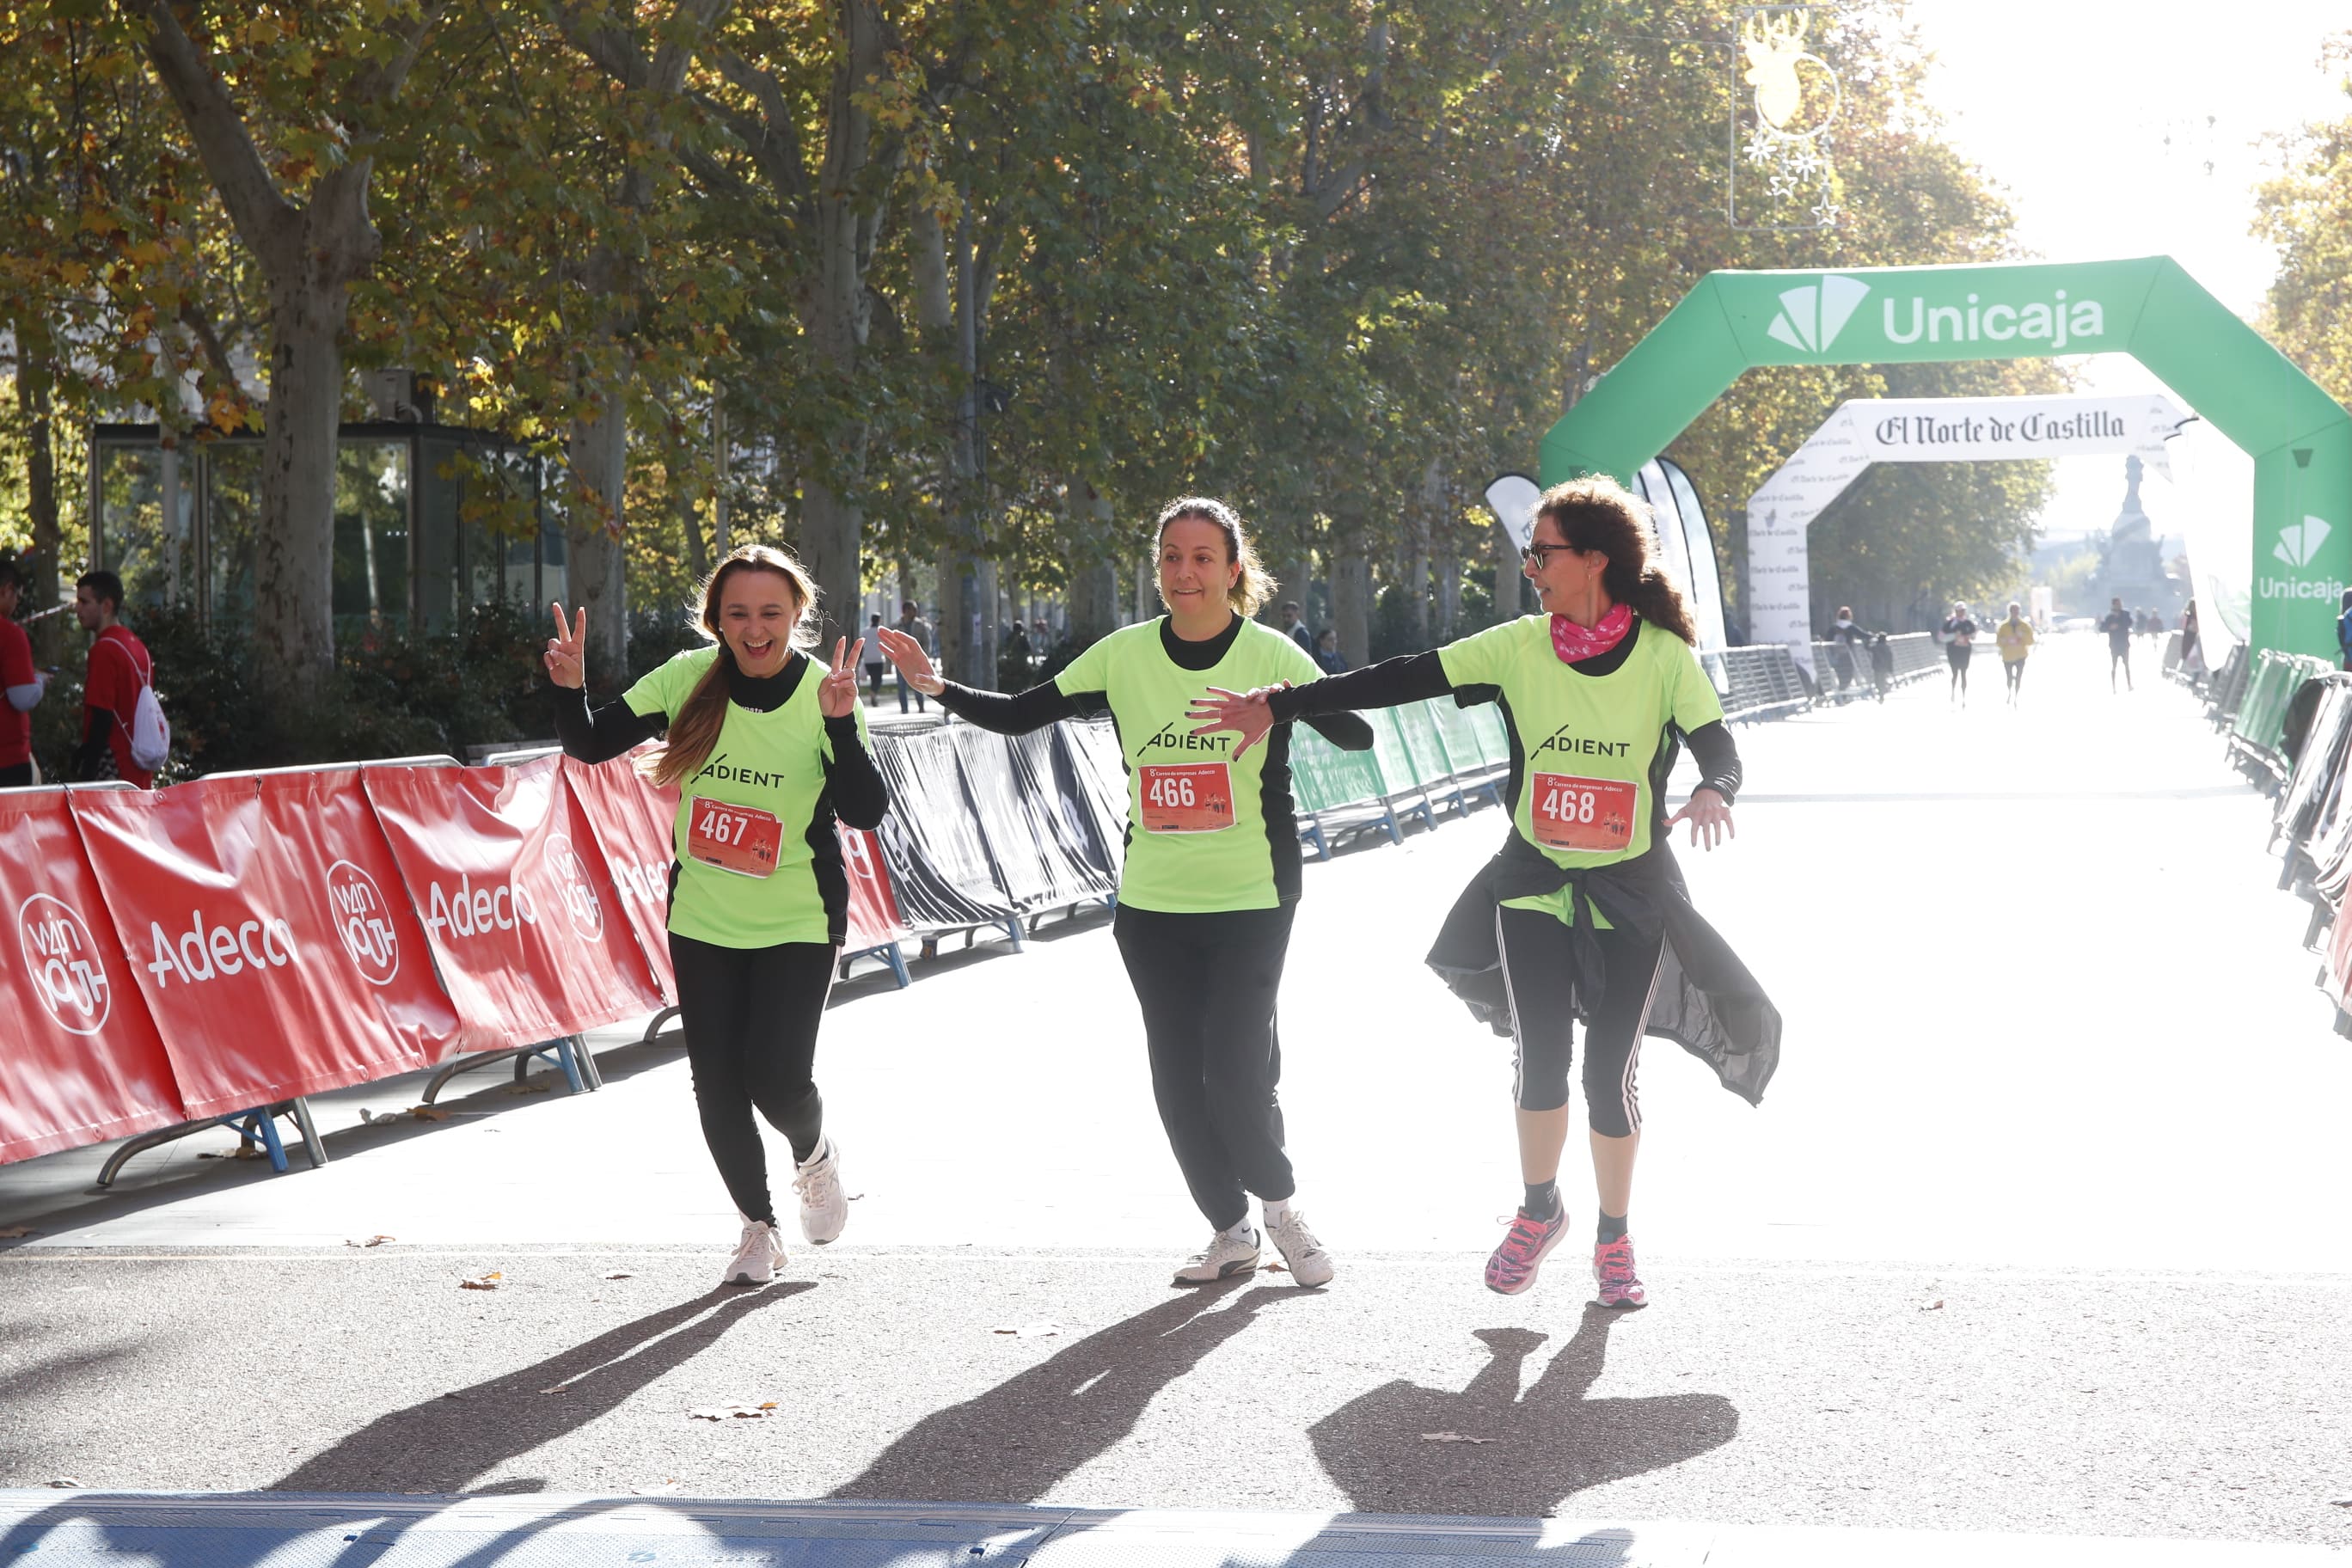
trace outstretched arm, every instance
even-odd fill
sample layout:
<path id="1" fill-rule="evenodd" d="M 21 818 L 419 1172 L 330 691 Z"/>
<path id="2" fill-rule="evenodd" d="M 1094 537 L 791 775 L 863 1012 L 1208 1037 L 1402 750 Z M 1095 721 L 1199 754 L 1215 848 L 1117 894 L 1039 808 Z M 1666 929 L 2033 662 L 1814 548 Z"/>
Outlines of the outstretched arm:
<path id="1" fill-rule="evenodd" d="M 1358 709 L 1396 706 L 1454 691 L 1439 654 L 1433 651 L 1399 657 L 1360 669 L 1285 689 L 1267 689 L 1246 694 L 1213 688 L 1194 703 L 1188 716 L 1200 721 L 1193 733 L 1232 730 L 1242 735 L 1233 752 L 1236 757 L 1262 740 L 1276 723 L 1342 713 Z M 1367 724 L 1357 732 L 1362 743 L 1353 746 L 1325 731 L 1333 742 L 1353 750 L 1368 749 L 1372 739 Z"/>
<path id="2" fill-rule="evenodd" d="M 978 689 L 946 680 L 937 674 L 927 653 L 914 638 L 887 626 L 878 632 L 881 648 L 910 688 L 938 700 L 943 708 L 972 723 L 999 733 L 1022 734 L 1045 727 L 1061 719 L 1076 717 L 1079 711 L 1076 702 L 1053 681 L 1045 682 L 1016 694 Z"/>

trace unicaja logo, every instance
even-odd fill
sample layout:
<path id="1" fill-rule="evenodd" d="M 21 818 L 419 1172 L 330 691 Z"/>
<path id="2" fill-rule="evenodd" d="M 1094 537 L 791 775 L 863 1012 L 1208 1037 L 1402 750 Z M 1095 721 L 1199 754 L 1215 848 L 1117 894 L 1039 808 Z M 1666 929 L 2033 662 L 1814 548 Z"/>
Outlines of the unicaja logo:
<path id="1" fill-rule="evenodd" d="M 2306 514 L 2301 523 L 2284 526 L 2273 552 L 2274 558 L 2289 566 L 2300 568 L 2310 564 L 2331 532 L 2330 525 L 2321 518 Z"/>
<path id="2" fill-rule="evenodd" d="M 1827 352 L 1871 289 L 1858 279 L 1838 275 L 1825 275 L 1819 283 L 1790 289 L 1779 296 L 1781 308 L 1768 329 L 1767 335 L 1791 347 L 1812 353 Z"/>

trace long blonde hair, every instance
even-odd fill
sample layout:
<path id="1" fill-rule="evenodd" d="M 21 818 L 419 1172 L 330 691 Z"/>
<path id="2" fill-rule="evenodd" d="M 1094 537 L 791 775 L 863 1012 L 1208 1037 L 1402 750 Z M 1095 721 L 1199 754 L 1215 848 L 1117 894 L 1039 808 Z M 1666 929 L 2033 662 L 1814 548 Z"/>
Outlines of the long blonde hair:
<path id="1" fill-rule="evenodd" d="M 787 645 L 803 652 L 814 645 L 817 589 L 806 570 L 791 553 L 762 544 L 739 546 L 705 578 L 699 588 L 698 625 L 718 647 L 718 654 L 670 722 L 665 742 L 642 764 L 655 784 L 665 786 L 676 785 L 700 771 L 718 743 L 729 701 L 728 679 L 735 661 L 719 628 L 723 587 L 731 576 L 745 571 L 770 571 L 787 578 L 796 597 L 797 614 Z"/>
<path id="2" fill-rule="evenodd" d="M 1160 512 L 1155 527 L 1155 554 L 1163 543 L 1166 531 L 1172 522 L 1189 517 L 1209 521 L 1220 529 L 1227 544 L 1229 560 L 1242 569 L 1228 592 L 1229 605 L 1244 617 L 1254 616 L 1276 591 L 1279 584 L 1263 566 L 1235 510 L 1228 504 L 1213 498 L 1185 497 L 1169 502 Z"/>

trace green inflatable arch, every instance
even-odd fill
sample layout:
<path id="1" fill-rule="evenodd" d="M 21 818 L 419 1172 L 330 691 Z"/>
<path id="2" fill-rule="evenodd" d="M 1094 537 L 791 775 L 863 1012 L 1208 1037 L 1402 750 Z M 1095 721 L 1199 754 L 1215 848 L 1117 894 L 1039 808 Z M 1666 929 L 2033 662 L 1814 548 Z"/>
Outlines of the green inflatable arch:
<path id="1" fill-rule="evenodd" d="M 2352 415 L 2167 257 L 2107 262 L 1872 268 L 1840 271 L 1721 271 L 1709 274 L 1546 435 L 1539 452 L 1544 484 L 1597 471 L 1629 482 L 1744 372 L 1755 366 L 1971 361 L 2127 352 L 2254 460 L 2250 620 L 2252 647 L 2336 657 L 2333 625 L 2341 592 L 2352 574 Z"/>

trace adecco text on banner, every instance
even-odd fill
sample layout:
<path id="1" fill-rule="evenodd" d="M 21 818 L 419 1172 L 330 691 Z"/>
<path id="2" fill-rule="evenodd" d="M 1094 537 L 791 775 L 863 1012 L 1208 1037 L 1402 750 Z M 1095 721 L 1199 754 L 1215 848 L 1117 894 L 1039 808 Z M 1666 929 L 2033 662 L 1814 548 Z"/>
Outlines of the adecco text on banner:
<path id="1" fill-rule="evenodd" d="M 468 873 L 461 873 L 454 894 L 438 879 L 430 882 L 424 924 L 436 938 L 453 935 L 468 938 L 498 931 L 510 931 L 524 924 L 536 925 L 538 919 L 537 906 L 520 879 L 475 888 Z"/>
<path id="2" fill-rule="evenodd" d="M 112 988 L 102 955 L 88 924 L 78 910 L 49 894 L 34 894 L 21 902 L 16 914 L 23 959 L 37 994 L 58 1026 L 77 1036 L 94 1036 L 102 1030 L 111 1012 Z"/>
<path id="3" fill-rule="evenodd" d="M 289 922 L 275 914 L 242 921 L 234 926 L 208 924 L 201 908 L 189 912 L 190 929 L 173 938 L 161 921 L 151 921 L 152 959 L 144 967 L 162 989 L 176 975 L 184 984 L 202 984 L 221 976 L 235 976 L 249 968 L 257 973 L 268 968 L 282 968 L 299 960 L 299 954 Z"/>

